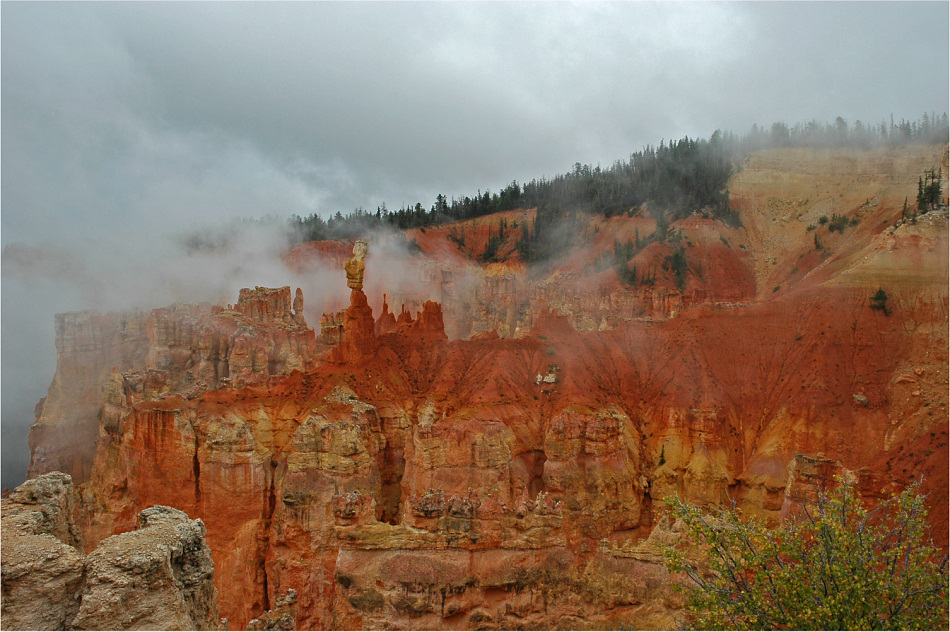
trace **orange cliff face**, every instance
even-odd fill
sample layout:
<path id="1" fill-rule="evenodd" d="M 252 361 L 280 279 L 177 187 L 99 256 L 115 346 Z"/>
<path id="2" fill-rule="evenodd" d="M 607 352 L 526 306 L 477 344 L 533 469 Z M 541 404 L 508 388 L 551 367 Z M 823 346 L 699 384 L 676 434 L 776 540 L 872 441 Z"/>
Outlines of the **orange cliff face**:
<path id="1" fill-rule="evenodd" d="M 701 504 L 737 498 L 744 509 L 778 521 L 788 493 L 799 494 L 801 476 L 789 476 L 789 463 L 804 452 L 857 469 L 913 451 L 946 450 L 945 419 L 926 426 L 931 447 L 892 443 L 901 431 L 889 416 L 904 384 L 893 377 L 910 361 L 915 339 L 897 321 L 856 303 L 849 293 L 823 291 L 744 309 L 697 308 L 676 321 L 631 323 L 608 331 L 580 334 L 564 318 L 543 311 L 534 330 L 517 341 L 486 336 L 467 341 L 448 341 L 436 328 L 442 312 L 435 303 L 375 339 L 376 349 L 241 389 L 146 401 L 117 374 L 109 387 L 93 478 L 83 489 L 89 509 L 82 520 L 90 543 L 128 527 L 141 507 L 163 502 L 204 518 L 215 561 L 222 614 L 239 627 L 292 587 L 299 594 L 298 619 L 304 627 L 473 627 L 486 616 L 505 628 L 515 624 L 510 608 L 535 625 L 563 624 L 586 617 L 667 625 L 665 575 L 646 536 L 657 529 L 662 496 L 678 492 Z M 595 591 L 594 572 L 642 583 L 604 597 L 611 602 L 543 603 L 544 590 Z M 878 494 L 909 482 L 914 474 L 890 469 L 866 490 Z M 932 489 L 946 489 L 946 470 L 928 465 L 925 470 Z M 354 317 L 344 339 L 366 323 Z M 363 299 L 354 292 L 352 308 L 363 312 Z M 521 599 L 527 586 L 541 601 Z M 938 369 L 926 364 L 920 376 Z"/>
<path id="2" fill-rule="evenodd" d="M 934 532 L 947 547 L 948 232 L 946 211 L 894 226 L 905 193 L 876 161 L 864 166 L 881 196 L 876 205 L 843 188 L 861 221 L 842 234 L 800 225 L 776 200 L 786 185 L 772 156 L 738 174 L 732 197 L 740 204 L 744 227 L 732 229 L 699 217 L 679 223 L 688 269 L 682 291 L 661 267 L 674 245 L 655 242 L 635 255 L 639 270 L 657 268 L 656 284 L 622 288 L 612 268 L 585 277 L 582 261 L 565 263 L 540 280 L 521 277 L 518 265 L 489 264 L 471 295 L 472 323 L 504 323 L 508 336 L 483 331 L 466 340 L 449 340 L 444 330 L 460 325 L 438 302 L 404 301 L 389 292 L 375 321 L 366 293 L 352 291 L 348 308 L 324 319 L 331 352 L 296 320 L 289 289 L 247 291 L 232 310 L 182 305 L 141 318 L 100 316 L 63 329 L 59 368 L 44 409 L 84 401 L 89 414 L 67 422 L 95 437 L 77 516 L 88 546 L 133 525 L 137 512 L 153 504 L 171 505 L 203 519 L 215 564 L 221 614 L 239 629 L 294 588 L 300 628 L 431 629 L 608 626 L 669 629 L 680 606 L 661 563 L 657 544 L 678 536 L 664 516 L 663 497 L 675 493 L 701 504 L 736 500 L 743 510 L 776 522 L 807 500 L 814 484 L 846 473 L 872 501 L 923 476 Z M 649 217 L 600 218 L 590 235 L 595 253 L 647 232 Z M 243 324 L 227 336 L 228 373 L 211 382 L 221 358 L 186 323 L 233 319 Z M 68 462 L 71 454 L 39 432 L 32 443 L 36 465 Z M 828 204 L 818 182 L 800 211 L 808 222 Z M 256 334 L 231 373 L 236 336 L 249 329 Z M 441 273 L 433 276 L 444 296 L 461 304 L 461 294 Z M 419 246 L 445 249 L 450 240 L 429 228 Z M 469 249 L 481 233 L 458 231 Z M 884 306 L 871 300 L 880 286 L 888 294 Z M 120 336 L 95 319 L 124 326 Z M 83 362 L 102 368 L 82 376 Z"/>
<path id="3" fill-rule="evenodd" d="M 121 371 L 127 387 L 147 399 L 160 399 L 173 393 L 190 398 L 210 389 L 254 384 L 276 374 L 311 367 L 317 349 L 314 335 L 303 318 L 303 298 L 298 288 L 297 299 L 291 302 L 290 287 L 243 289 L 236 305 L 225 308 L 208 305 L 180 305 L 143 312 L 103 315 L 93 311 L 56 315 L 57 370 L 47 396 L 37 407 L 37 418 L 30 431 L 31 461 L 28 476 L 58 470 L 69 474 L 79 483 L 89 479 L 99 433 L 97 420 L 103 400 L 103 391 L 114 379 L 115 372 Z"/>

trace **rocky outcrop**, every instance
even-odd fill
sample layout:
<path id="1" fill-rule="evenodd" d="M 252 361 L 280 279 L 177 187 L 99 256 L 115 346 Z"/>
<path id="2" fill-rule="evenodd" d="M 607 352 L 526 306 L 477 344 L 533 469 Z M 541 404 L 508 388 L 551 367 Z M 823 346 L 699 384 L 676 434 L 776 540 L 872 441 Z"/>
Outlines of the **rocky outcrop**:
<path id="1" fill-rule="evenodd" d="M 218 628 L 217 592 L 213 581 L 214 569 L 210 551 L 205 541 L 206 529 L 200 520 L 191 521 L 185 513 L 169 507 L 155 506 L 140 512 L 138 519 L 139 525 L 136 530 L 107 538 L 87 557 L 84 589 L 79 610 L 72 627 L 79 630 L 116 629 L 150 629 L 213 630 Z"/>
<path id="2" fill-rule="evenodd" d="M 396 323 L 396 317 L 389 309 L 389 307 L 386 294 L 384 294 L 382 307 L 380 315 L 376 322 L 375 329 L 375 333 L 378 335 L 388 333 L 393 329 Z"/>
<path id="3" fill-rule="evenodd" d="M 233 311 L 244 315 L 248 320 L 269 325 L 285 325 L 307 328 L 303 313 L 304 300 L 302 290 L 297 288 L 293 301 L 291 302 L 289 285 L 281 288 L 266 288 L 258 286 L 253 289 L 247 288 L 240 289 L 238 301 L 233 307 Z"/>
<path id="4" fill-rule="evenodd" d="M 788 479 L 784 494 L 785 499 L 782 508 L 782 517 L 786 518 L 797 515 L 802 509 L 815 504 L 819 493 L 828 493 L 845 483 L 853 486 L 866 503 L 873 505 L 878 501 L 899 493 L 903 489 L 891 477 L 867 467 L 863 467 L 853 470 L 846 468 L 840 460 L 827 458 L 822 452 L 814 455 L 796 455 L 788 464 Z"/>
<path id="5" fill-rule="evenodd" d="M 379 346 L 375 333 L 375 325 L 372 310 L 368 303 L 366 295 L 360 290 L 352 290 L 349 308 L 344 312 L 342 322 L 342 343 L 334 349 L 329 358 L 331 362 L 357 363 L 370 357 L 375 353 Z"/>
<path id="6" fill-rule="evenodd" d="M 412 325 L 413 332 L 416 338 L 424 342 L 443 340 L 447 340 L 441 305 L 433 301 L 425 301 L 422 306 L 422 310 Z"/>
<path id="7" fill-rule="evenodd" d="M 568 547 L 466 551 L 460 548 L 443 550 L 375 550 L 343 549 L 337 564 L 338 597 L 333 606 L 339 613 L 339 627 L 346 629 L 537 629 L 575 629 L 583 625 L 603 625 L 617 620 L 617 610 L 624 612 L 631 624 L 646 622 L 646 617 L 640 616 L 645 599 L 633 589 L 636 580 L 624 579 L 622 572 L 634 570 L 634 566 L 614 562 L 607 573 L 601 560 L 591 561 L 577 570 L 577 558 Z M 667 625 L 673 621 L 666 616 L 662 618 Z"/>
<path id="8" fill-rule="evenodd" d="M 56 316 L 57 369 L 47 396 L 37 408 L 37 418 L 30 431 L 31 459 L 29 475 L 58 470 L 69 473 L 79 482 L 89 480 L 99 431 L 98 418 L 104 390 L 118 368 L 124 373 L 125 388 L 150 401 L 174 394 L 192 397 L 210 389 L 241 387 L 262 382 L 272 376 L 312 367 L 318 351 L 313 330 L 307 328 L 303 315 L 303 297 L 299 290 L 292 304 L 289 287 L 243 289 L 235 306 L 180 305 L 143 312 L 101 315 L 97 311 L 62 314 Z"/>
<path id="9" fill-rule="evenodd" d="M 320 342 L 325 345 L 334 346 L 338 345 L 343 339 L 343 318 L 346 310 L 341 310 L 337 312 L 328 314 L 323 314 L 320 321 Z"/>
<path id="10" fill-rule="evenodd" d="M 248 623 L 247 630 L 252 631 L 278 630 L 287 631 L 296 629 L 296 612 L 297 594 L 293 589 L 289 589 L 286 595 L 278 598 L 274 609 L 264 612 L 260 617 L 253 619 Z"/>
<path id="11" fill-rule="evenodd" d="M 2 500 L 2 621 L 4 629 L 64 630 L 70 628 L 79 608 L 84 579 L 84 556 L 81 550 L 81 536 L 72 521 L 73 504 L 72 481 L 70 476 L 55 472 L 27 481 Z"/>
<path id="12" fill-rule="evenodd" d="M 56 471 L 25 482 L 2 501 L 3 558 L 2 563 L 2 613 L 4 629 L 96 630 L 101 629 L 127 630 L 131 629 L 210 630 L 219 628 L 217 595 L 213 579 L 214 569 L 203 523 L 169 507 L 154 506 L 139 513 L 137 530 L 108 538 L 86 557 L 81 550 L 81 537 L 72 519 L 75 501 L 70 477 Z"/>

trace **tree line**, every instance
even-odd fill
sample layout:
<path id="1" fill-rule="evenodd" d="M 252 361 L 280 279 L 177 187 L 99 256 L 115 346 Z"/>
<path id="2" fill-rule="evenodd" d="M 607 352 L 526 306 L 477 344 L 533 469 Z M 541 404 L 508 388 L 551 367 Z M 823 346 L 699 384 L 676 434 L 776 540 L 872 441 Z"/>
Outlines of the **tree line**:
<path id="1" fill-rule="evenodd" d="M 894 120 L 893 116 L 876 124 L 867 123 L 857 120 L 850 124 L 840 116 L 831 124 L 815 120 L 790 126 L 781 122 L 774 122 L 770 128 L 754 125 L 749 133 L 740 138 L 734 138 L 731 134 L 727 135 L 729 142 L 734 142 L 743 153 L 765 148 L 792 147 L 853 147 L 865 149 L 881 146 L 896 146 L 912 144 L 930 144 L 947 142 L 950 125 L 947 114 L 924 113 L 918 121 Z"/>
<path id="2" fill-rule="evenodd" d="M 646 203 L 662 226 L 697 212 L 735 226 L 739 215 L 729 209 L 727 184 L 741 158 L 754 150 L 783 147 L 851 147 L 866 148 L 883 145 L 926 144 L 948 141 L 948 115 L 924 114 L 919 121 L 892 120 L 870 125 L 857 120 L 851 125 L 839 116 L 831 125 L 812 121 L 791 126 L 778 121 L 769 128 L 755 126 L 743 136 L 717 130 L 709 139 L 684 138 L 646 147 L 607 167 L 576 163 L 569 172 L 524 183 L 513 181 L 496 193 L 478 191 L 474 196 L 451 197 L 440 194 L 429 208 L 418 202 L 391 212 L 384 203 L 374 212 L 359 208 L 345 215 L 338 211 L 326 219 L 319 212 L 303 217 L 294 214 L 288 221 L 294 243 L 314 240 L 352 238 L 374 230 L 423 228 L 520 208 L 538 208 L 538 216 L 532 231 L 519 247 L 528 259 L 544 259 L 543 253 L 530 253 L 553 248 L 539 246 L 550 237 L 557 237 L 551 229 L 556 217 L 562 223 L 578 212 L 608 216 L 633 212 Z"/>
<path id="3" fill-rule="evenodd" d="M 724 219 L 728 214 L 727 182 L 734 172 L 734 159 L 725 144 L 721 132 L 716 132 L 709 140 L 684 138 L 654 147 L 649 146 L 606 168 L 576 163 L 572 171 L 549 178 L 534 179 L 522 185 L 514 181 L 497 193 L 479 192 L 475 197 L 449 198 L 440 194 L 428 210 L 419 203 L 390 212 L 383 204 L 374 213 L 358 208 L 348 215 L 338 212 L 325 220 L 318 212 L 305 217 L 291 216 L 289 223 L 294 232 L 296 241 L 349 238 L 380 228 L 410 229 L 481 217 L 501 211 L 523 208 L 538 208 L 533 234 L 527 238 L 526 244 L 537 243 L 555 218 L 575 213 L 599 214 L 607 216 L 635 210 L 645 203 L 671 213 L 674 219 L 684 217 L 694 212 L 706 212 Z"/>

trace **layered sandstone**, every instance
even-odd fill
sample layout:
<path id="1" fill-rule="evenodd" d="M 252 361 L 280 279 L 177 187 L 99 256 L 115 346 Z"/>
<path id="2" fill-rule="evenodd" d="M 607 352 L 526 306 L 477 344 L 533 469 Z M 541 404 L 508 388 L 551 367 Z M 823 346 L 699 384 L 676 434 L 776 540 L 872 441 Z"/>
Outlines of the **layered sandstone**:
<path id="1" fill-rule="evenodd" d="M 889 386 L 914 340 L 897 321 L 855 303 L 844 289 L 813 294 L 737 310 L 695 309 L 679 320 L 633 323 L 611 330 L 580 335 L 564 317 L 542 311 L 534 330 L 518 341 L 486 336 L 450 343 L 438 329 L 441 313 L 433 302 L 414 318 L 404 312 L 388 334 L 370 333 L 371 317 L 349 321 L 376 350 L 343 355 L 341 361 L 273 382 L 267 387 L 148 401 L 124 387 L 118 374 L 88 495 L 100 512 L 84 519 L 91 541 L 127 527 L 140 508 L 161 501 L 204 516 L 220 573 L 222 610 L 237 627 L 266 611 L 290 588 L 299 593 L 297 624 L 306 627 L 445 627 L 514 626 L 513 611 L 533 625 L 570 625 L 599 611 L 612 620 L 670 625 L 659 558 L 630 553 L 632 544 L 653 530 L 659 500 L 674 492 L 704 504 L 736 498 L 746 509 L 778 521 L 787 495 L 802 486 L 801 476 L 787 473 L 797 454 L 823 454 L 856 470 L 882 453 L 888 431 Z M 627 601 L 621 580 L 598 589 L 598 607 L 588 601 L 595 588 L 583 582 L 599 564 L 614 569 L 634 568 L 655 580 Z M 554 569 L 555 574 L 519 576 L 507 572 L 519 562 Z M 545 596 L 571 589 L 576 601 L 545 603 Z M 893 473 L 881 483 L 889 489 L 910 479 Z M 602 550 L 603 539 L 619 546 Z"/>
<path id="2" fill-rule="evenodd" d="M 30 431 L 31 459 L 29 475 L 56 470 L 65 471 L 81 482 L 90 478 L 99 430 L 98 416 L 103 396 L 116 370 L 123 371 L 124 387 L 147 399 L 159 399 L 172 393 L 193 397 L 210 389 L 240 387 L 261 382 L 272 376 L 311 367 L 318 351 L 313 330 L 307 328 L 303 315 L 303 296 L 299 289 L 292 302 L 289 287 L 276 288 L 243 289 L 236 304 L 226 308 L 208 305 L 179 305 L 143 312 L 103 315 L 93 311 L 56 315 L 57 370 L 47 396 L 37 407 L 37 418 Z"/>

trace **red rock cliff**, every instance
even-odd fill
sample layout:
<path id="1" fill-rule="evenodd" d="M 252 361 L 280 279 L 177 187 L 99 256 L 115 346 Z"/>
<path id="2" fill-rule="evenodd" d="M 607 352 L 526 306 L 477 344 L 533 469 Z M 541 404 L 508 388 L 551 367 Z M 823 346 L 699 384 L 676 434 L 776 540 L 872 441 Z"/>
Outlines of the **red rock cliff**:
<path id="1" fill-rule="evenodd" d="M 775 522 L 808 498 L 810 485 L 835 473 L 851 473 L 870 499 L 924 476 L 935 534 L 946 534 L 947 510 L 948 250 L 946 212 L 925 214 L 914 224 L 895 224 L 905 192 L 905 175 L 929 158 L 902 156 L 911 167 L 896 173 L 872 155 L 860 191 L 823 184 L 825 171 L 835 174 L 836 153 L 815 169 L 794 165 L 797 184 L 815 198 L 793 198 L 767 155 L 736 177 L 735 195 L 745 227 L 734 229 L 691 217 L 680 224 L 687 260 L 694 262 L 682 290 L 662 274 L 670 244 L 654 244 L 638 254 L 643 266 L 658 264 L 657 283 L 632 290 L 568 262 L 539 282 L 487 271 L 472 323 L 494 323 L 508 337 L 485 331 L 467 340 L 447 340 L 446 319 L 457 329 L 462 292 L 449 288 L 439 274 L 440 291 L 458 304 L 446 311 L 436 302 L 405 302 L 397 317 L 387 307 L 375 324 L 367 296 L 358 290 L 351 297 L 337 328 L 333 317 L 326 320 L 342 340 L 328 362 L 309 362 L 301 331 L 286 321 L 288 298 L 212 314 L 241 323 L 227 338 L 228 374 L 239 331 L 257 333 L 237 357 L 244 385 L 207 381 L 222 358 L 210 352 L 215 343 L 154 344 L 149 319 L 121 321 L 123 329 L 77 326 L 76 332 L 107 332 L 109 339 L 138 340 L 115 331 L 141 331 L 149 345 L 105 349 L 101 334 L 69 334 L 81 341 L 60 355 L 57 389 L 84 385 L 69 396 L 88 399 L 88 415 L 76 428 L 96 418 L 96 449 L 78 518 L 89 546 L 133 525 L 136 514 L 151 504 L 171 505 L 203 518 L 216 566 L 222 616 L 240 628 L 295 590 L 298 625 L 303 628 L 506 629 L 625 625 L 669 629 L 677 606 L 656 545 L 678 536 L 663 515 L 662 497 L 673 492 L 699 503 L 738 502 L 743 509 Z M 830 203 L 847 205 L 859 222 L 844 234 L 820 233 L 825 246 L 814 248 L 815 228 L 807 228 Z M 178 306 L 169 310 L 161 340 L 196 340 L 184 315 L 203 308 Z M 599 232 L 603 247 L 617 234 L 632 236 L 650 220 L 640 216 L 605 219 Z M 38 432 L 33 442 L 36 467 L 66 457 L 58 445 Z M 88 384 L 77 377 L 85 360 L 106 372 Z M 877 289 L 887 290 L 887 309 L 872 301 Z M 425 248 L 438 240 L 437 230 L 418 237 Z M 190 370 L 156 370 L 157 360 Z M 50 400 L 67 401 L 63 390 L 50 389 Z"/>
<path id="2" fill-rule="evenodd" d="M 180 305 L 143 312 L 103 315 L 93 311 L 56 315 L 57 369 L 47 396 L 37 407 L 37 419 L 30 431 L 31 459 L 29 476 L 57 470 L 69 473 L 80 483 L 89 479 L 99 430 L 99 415 L 104 388 L 111 382 L 114 371 L 123 370 L 128 388 L 140 392 L 144 399 L 158 399 L 173 392 L 190 398 L 209 389 L 239 387 L 260 382 L 271 376 L 311 366 L 317 353 L 314 332 L 306 327 L 302 312 L 303 298 L 298 288 L 296 310 L 292 306 L 289 287 L 243 289 L 236 305 L 225 308 L 207 305 Z"/>
<path id="3" fill-rule="evenodd" d="M 799 453 L 821 454 L 854 470 L 918 447 L 894 437 L 899 432 L 889 416 L 904 387 L 895 377 L 909 361 L 914 338 L 896 321 L 854 303 L 846 291 L 825 291 L 736 311 L 697 309 L 676 321 L 633 323 L 608 331 L 580 335 L 561 317 L 545 314 L 531 334 L 517 341 L 490 337 L 451 342 L 436 334 L 437 305 L 375 340 L 376 351 L 244 389 L 147 401 L 117 373 L 110 388 L 93 476 L 85 492 L 98 508 L 82 521 L 90 543 L 129 526 L 139 508 L 162 501 L 204 517 L 217 567 L 222 613 L 239 626 L 268 608 L 291 587 L 299 593 L 298 622 L 305 627 L 472 627 L 489 620 L 504 628 L 525 620 L 535 625 L 565 625 L 585 619 L 671 622 L 662 613 L 664 573 L 644 538 L 656 525 L 656 503 L 665 494 L 678 492 L 698 502 L 719 502 L 734 496 L 746 509 L 776 521 L 800 477 L 789 478 L 788 466 Z M 635 584 L 605 595 L 608 602 L 543 602 L 560 590 L 597 592 L 591 578 L 602 572 Z M 890 470 L 878 481 L 888 489 L 909 482 L 913 473 Z M 946 449 L 946 430 L 935 420 L 929 442 L 938 452 Z M 924 451 L 922 467 L 938 488 L 947 481 L 931 461 Z M 940 367 L 927 364 L 922 376 Z"/>

